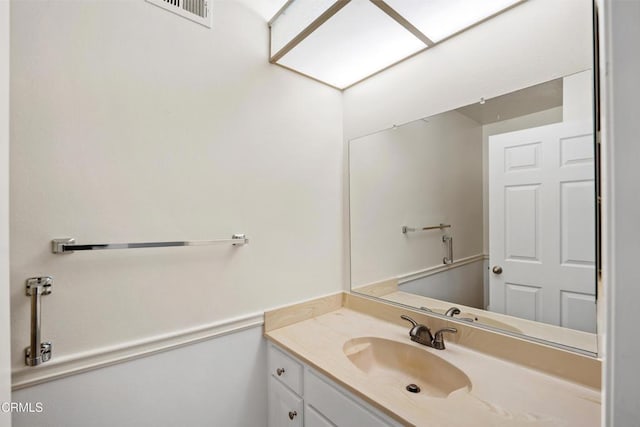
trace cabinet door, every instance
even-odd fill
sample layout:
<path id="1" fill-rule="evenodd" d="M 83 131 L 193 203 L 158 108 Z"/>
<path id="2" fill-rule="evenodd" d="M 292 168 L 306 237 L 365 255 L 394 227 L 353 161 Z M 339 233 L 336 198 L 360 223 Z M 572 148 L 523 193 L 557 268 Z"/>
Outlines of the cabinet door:
<path id="1" fill-rule="evenodd" d="M 316 410 L 316 409 L 309 405 L 305 405 L 305 427 L 334 427 L 336 426 L 332 423 Z"/>
<path id="2" fill-rule="evenodd" d="M 393 424 L 388 423 L 375 415 L 369 410 L 357 403 L 349 396 L 335 387 L 326 380 L 321 378 L 313 372 L 309 370 L 305 370 L 304 389 L 304 394 L 306 405 L 311 405 L 335 425 L 343 427 L 365 427 L 388 427 Z"/>
<path id="3" fill-rule="evenodd" d="M 268 414 L 268 427 L 303 427 L 303 399 L 292 392 L 277 380 L 273 377 L 269 377 L 269 382 L 268 405 L 269 403 Z"/>

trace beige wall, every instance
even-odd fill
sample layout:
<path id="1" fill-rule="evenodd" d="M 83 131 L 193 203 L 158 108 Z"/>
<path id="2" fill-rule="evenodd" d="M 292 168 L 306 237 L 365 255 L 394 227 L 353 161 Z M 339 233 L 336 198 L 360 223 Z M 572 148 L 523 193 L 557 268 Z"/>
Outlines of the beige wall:
<path id="1" fill-rule="evenodd" d="M 166 335 L 342 289 L 342 135 L 341 92 L 268 64 L 268 30 L 265 18 L 239 1 L 214 1 L 212 31 L 143 1 L 17 1 L 12 6 L 11 191 L 11 249 L 12 357 L 14 370 L 24 370 L 23 351 L 29 336 L 29 301 L 24 294 L 24 279 L 37 275 L 52 275 L 55 281 L 52 295 L 43 298 L 43 337 L 54 342 L 54 363 L 72 360 L 79 355 Z M 50 239 L 71 236 L 81 243 L 214 239 L 229 238 L 234 233 L 247 233 L 250 245 L 92 252 L 53 256 L 50 251 Z"/>
<path id="2" fill-rule="evenodd" d="M 9 282 L 9 166 L 9 54 L 10 50 L 9 39 L 9 2 L 0 0 L 0 403 L 11 401 L 10 384 L 10 351 Z M 9 427 L 11 423 L 11 413 L 0 412 L 0 427 Z"/>

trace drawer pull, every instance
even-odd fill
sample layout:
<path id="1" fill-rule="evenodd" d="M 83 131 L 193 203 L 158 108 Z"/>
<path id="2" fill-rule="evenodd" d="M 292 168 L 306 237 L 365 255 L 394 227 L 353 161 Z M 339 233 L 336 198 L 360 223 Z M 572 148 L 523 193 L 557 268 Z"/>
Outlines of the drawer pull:
<path id="1" fill-rule="evenodd" d="M 290 420 L 293 420 L 297 415 L 297 411 L 290 411 L 288 414 Z"/>
<path id="2" fill-rule="evenodd" d="M 276 371 L 277 375 L 280 376 L 285 373 L 285 369 L 283 368 L 278 368 Z"/>

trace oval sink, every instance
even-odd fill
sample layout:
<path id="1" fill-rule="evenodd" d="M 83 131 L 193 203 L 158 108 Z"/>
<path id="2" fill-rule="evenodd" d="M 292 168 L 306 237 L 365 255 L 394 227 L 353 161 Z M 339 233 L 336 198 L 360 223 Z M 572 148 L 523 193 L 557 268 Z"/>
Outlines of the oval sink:
<path id="1" fill-rule="evenodd" d="M 446 397 L 455 391 L 462 389 L 470 390 L 471 382 L 465 373 L 450 363 L 430 352 L 411 345 L 387 339 L 372 337 L 361 337 L 349 340 L 343 345 L 343 351 L 350 361 L 361 371 L 370 375 L 373 381 L 378 382 L 383 386 L 400 387 L 404 390 L 409 384 L 415 384 L 421 389 L 420 394 L 442 398 Z"/>

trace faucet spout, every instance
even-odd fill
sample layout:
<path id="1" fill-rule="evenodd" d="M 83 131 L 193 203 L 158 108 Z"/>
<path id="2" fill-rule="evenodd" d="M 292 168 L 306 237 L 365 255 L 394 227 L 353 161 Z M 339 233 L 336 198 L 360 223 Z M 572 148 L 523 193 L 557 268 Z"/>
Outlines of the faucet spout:
<path id="1" fill-rule="evenodd" d="M 462 311 L 458 308 L 454 306 L 454 307 L 449 308 L 445 313 L 444 315 L 446 316 L 453 317 L 456 315 L 459 315 L 461 312 Z"/>
<path id="2" fill-rule="evenodd" d="M 432 334 L 430 329 L 426 325 L 420 324 L 410 317 L 405 315 L 400 315 L 401 318 L 411 323 L 412 327 L 409 332 L 410 339 L 413 341 L 426 346 L 431 347 L 437 350 L 445 350 L 445 345 L 443 335 L 445 333 L 457 333 L 457 329 L 451 327 L 447 327 L 439 330 L 434 334 Z M 454 314 L 459 314 L 460 310 L 453 306 L 448 312 L 454 309 L 459 311 Z"/>
<path id="3" fill-rule="evenodd" d="M 431 347 L 434 339 L 430 329 L 426 325 L 420 324 L 414 320 L 410 317 L 405 315 L 401 315 L 401 318 L 411 323 L 412 327 L 409 334 L 411 340 L 420 344 L 425 345 Z"/>

